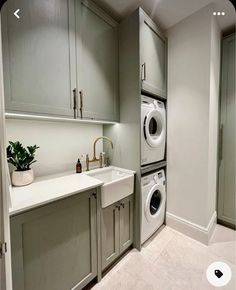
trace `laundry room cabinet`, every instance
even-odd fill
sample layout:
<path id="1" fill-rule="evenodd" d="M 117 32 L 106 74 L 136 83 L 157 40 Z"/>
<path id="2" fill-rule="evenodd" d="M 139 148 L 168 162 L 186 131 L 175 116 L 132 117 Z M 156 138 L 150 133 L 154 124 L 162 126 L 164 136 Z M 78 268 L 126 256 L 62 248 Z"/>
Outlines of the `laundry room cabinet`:
<path id="1" fill-rule="evenodd" d="M 2 23 L 3 59 L 5 99 L 6 108 L 7 112 L 11 112 L 54 115 L 67 116 L 73 116 L 73 89 L 75 85 L 72 74 L 74 74 L 75 53 L 73 49 L 75 42 L 70 32 L 71 29 L 69 21 L 74 16 L 71 12 L 73 9 L 72 1 L 59 0 L 53 2 L 53 10 L 50 6 L 48 0 L 23 0 L 19 2 L 18 0 L 6 1 L 1 12 Z M 20 9 L 19 13 L 20 19 L 16 18 L 13 13 L 16 9 Z"/>
<path id="2" fill-rule="evenodd" d="M 78 116 L 90 119 L 118 120 L 118 36 L 117 23 L 100 9 L 90 2 L 78 1 L 76 3 L 76 28 L 77 32 L 76 37 L 76 45 L 77 49 L 76 53 L 77 57 L 77 69 L 78 73 L 77 77 L 78 97 L 79 99 Z"/>
<path id="3" fill-rule="evenodd" d="M 141 72 L 142 90 L 146 92 L 163 98 L 167 98 L 167 40 L 160 30 L 157 26 L 144 11 L 140 9 L 140 31 L 141 45 L 140 49 L 141 67 Z"/>
<path id="4" fill-rule="evenodd" d="M 96 189 L 76 194 L 77 195 L 40 207 L 36 208 L 24 213 L 11 217 L 11 246 L 12 258 L 13 290 L 50 290 L 81 289 L 98 275 L 97 224 Z"/>
<path id="5" fill-rule="evenodd" d="M 101 9 L 91 1 L 80 0 L 76 1 L 64 0 L 55 1 L 51 0 L 32 1 L 24 0 L 20 1 L 12 0 L 6 2 L 2 11 L 3 49 L 3 61 L 6 111 L 11 113 L 69 117 L 110 121 L 118 121 L 119 117 L 118 88 L 118 46 L 117 23 Z M 20 19 L 16 18 L 12 13 L 19 8 Z"/>
<path id="6" fill-rule="evenodd" d="M 149 104 L 143 100 L 143 96 L 152 98 L 154 102 L 163 101 L 162 107 L 167 109 L 167 91 L 166 87 L 167 73 L 167 40 L 164 34 L 145 12 L 139 8 L 119 23 L 119 55 L 120 113 L 120 123 L 126 125 L 121 128 L 110 125 L 104 125 L 104 134 L 113 140 L 116 140 L 116 151 L 107 150 L 110 158 L 115 166 L 128 168 L 136 171 L 135 186 L 134 211 L 134 239 L 133 244 L 137 249 L 141 250 L 142 206 L 141 174 L 149 172 L 166 166 L 166 162 L 161 160 L 166 157 L 165 142 L 165 115 L 156 114 L 155 103 L 152 112 L 146 112 L 142 115 L 142 104 L 145 102 L 147 106 Z M 148 154 L 143 154 L 143 144 L 147 143 L 145 139 L 145 133 L 149 132 L 149 139 L 150 145 L 147 150 Z M 153 149 L 153 144 L 161 148 L 161 155 L 155 151 L 157 147 Z M 146 155 L 150 157 L 151 153 L 153 158 L 149 160 L 144 160 Z M 145 131 L 143 126 L 147 126 Z M 160 142 L 158 146 L 156 141 Z"/>
<path id="7" fill-rule="evenodd" d="M 133 196 L 131 195 L 122 200 L 102 209 L 101 226 L 102 259 L 102 267 L 103 271 L 106 268 L 122 254 L 126 250 L 132 245 L 133 241 Z"/>

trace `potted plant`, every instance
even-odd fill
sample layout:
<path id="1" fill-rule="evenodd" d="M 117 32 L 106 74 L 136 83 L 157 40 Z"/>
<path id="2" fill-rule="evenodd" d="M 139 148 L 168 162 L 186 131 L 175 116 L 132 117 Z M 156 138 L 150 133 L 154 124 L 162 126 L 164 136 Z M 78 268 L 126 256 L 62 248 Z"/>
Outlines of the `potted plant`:
<path id="1" fill-rule="evenodd" d="M 16 169 L 12 174 L 12 184 L 16 186 L 24 186 L 29 184 L 33 182 L 34 178 L 33 170 L 29 167 L 36 162 L 35 157 L 35 153 L 36 151 L 39 147 L 36 145 L 31 146 L 27 146 L 25 149 L 19 141 L 15 142 L 9 141 L 9 145 L 7 148 L 7 160 L 8 162 L 16 167 Z"/>

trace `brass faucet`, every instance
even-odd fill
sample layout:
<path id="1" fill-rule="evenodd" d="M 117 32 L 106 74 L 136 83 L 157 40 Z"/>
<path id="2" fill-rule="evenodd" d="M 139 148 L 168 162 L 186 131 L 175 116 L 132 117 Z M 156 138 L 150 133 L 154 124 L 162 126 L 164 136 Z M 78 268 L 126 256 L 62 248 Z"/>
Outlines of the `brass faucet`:
<path id="1" fill-rule="evenodd" d="M 102 155 L 101 153 L 99 158 L 96 157 L 96 143 L 101 139 L 108 140 L 106 141 L 110 142 L 112 148 L 113 150 L 113 143 L 111 139 L 105 136 L 100 136 L 102 137 L 98 137 L 94 142 L 93 147 L 93 157 L 90 161 L 89 156 L 87 153 L 86 158 L 86 170 L 89 171 L 89 163 L 95 162 L 98 161 L 100 162 L 100 167 L 102 167 Z"/>

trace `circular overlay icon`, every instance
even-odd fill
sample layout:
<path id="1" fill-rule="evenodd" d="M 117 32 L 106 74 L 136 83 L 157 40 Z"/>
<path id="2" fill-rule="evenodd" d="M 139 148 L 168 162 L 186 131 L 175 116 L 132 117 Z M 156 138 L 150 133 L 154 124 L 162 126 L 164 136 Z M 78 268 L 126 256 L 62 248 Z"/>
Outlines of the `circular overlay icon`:
<path id="1" fill-rule="evenodd" d="M 227 285 L 228 283 L 231 279 L 232 273 L 230 268 L 226 263 L 222 262 L 215 262 L 211 264 L 210 264 L 207 270 L 206 275 L 209 282 L 211 284 L 216 287 L 221 287 Z"/>

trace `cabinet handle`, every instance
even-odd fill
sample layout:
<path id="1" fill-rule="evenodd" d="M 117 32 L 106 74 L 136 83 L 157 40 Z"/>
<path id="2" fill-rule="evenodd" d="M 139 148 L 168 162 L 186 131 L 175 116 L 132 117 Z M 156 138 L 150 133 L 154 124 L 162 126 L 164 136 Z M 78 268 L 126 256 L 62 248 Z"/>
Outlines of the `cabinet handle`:
<path id="1" fill-rule="evenodd" d="M 124 203 L 120 203 L 120 207 L 121 205 L 123 209 L 124 207 Z"/>
<path id="2" fill-rule="evenodd" d="M 97 194 L 95 193 L 93 193 L 92 196 L 96 199 L 97 198 Z"/>
<path id="3" fill-rule="evenodd" d="M 146 65 L 145 61 L 142 65 L 142 81 L 145 81 L 146 79 Z"/>
<path id="4" fill-rule="evenodd" d="M 77 98 L 76 89 L 77 88 L 73 89 L 73 104 L 74 118 L 75 120 L 77 117 Z"/>
<path id="5" fill-rule="evenodd" d="M 117 207 L 120 212 L 120 205 L 116 205 L 116 209 Z"/>
<path id="6" fill-rule="evenodd" d="M 83 117 L 83 91 L 81 90 L 79 91 L 80 99 L 80 110 L 81 120 Z"/>

